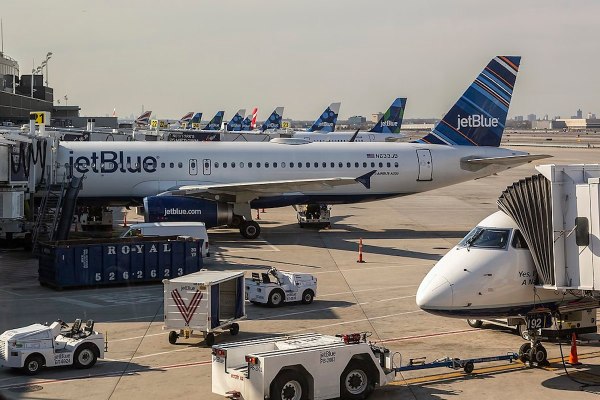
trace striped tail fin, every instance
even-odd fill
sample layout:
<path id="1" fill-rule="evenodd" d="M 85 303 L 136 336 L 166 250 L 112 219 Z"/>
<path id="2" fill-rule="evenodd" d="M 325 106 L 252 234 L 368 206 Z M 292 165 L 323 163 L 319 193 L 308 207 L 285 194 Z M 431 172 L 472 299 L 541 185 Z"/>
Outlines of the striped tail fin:
<path id="1" fill-rule="evenodd" d="M 497 56 L 491 61 L 468 88 L 462 96 L 428 135 L 415 142 L 448 145 L 487 146 L 498 147 L 500 144 L 520 63 L 521 56 Z"/>
<path id="2" fill-rule="evenodd" d="M 396 98 L 392 104 L 382 117 L 377 123 L 370 131 L 376 133 L 400 133 L 400 131 L 403 119 L 403 116 L 406 104 L 407 98 Z"/>
<path id="3" fill-rule="evenodd" d="M 330 105 L 313 124 L 308 130 L 310 132 L 332 132 L 335 130 L 335 126 L 337 122 L 338 115 L 341 103 L 337 102 Z"/>
<path id="4" fill-rule="evenodd" d="M 256 128 L 256 121 L 257 117 L 258 109 L 259 108 L 255 107 L 252 112 L 252 115 L 250 128 L 253 130 Z"/>

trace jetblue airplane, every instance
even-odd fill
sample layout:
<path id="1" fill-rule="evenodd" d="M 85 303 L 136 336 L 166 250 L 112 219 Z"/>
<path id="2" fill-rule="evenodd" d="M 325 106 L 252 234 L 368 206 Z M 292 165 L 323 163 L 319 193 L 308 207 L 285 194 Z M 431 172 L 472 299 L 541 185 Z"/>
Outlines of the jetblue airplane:
<path id="1" fill-rule="evenodd" d="M 256 238 L 260 232 L 260 226 L 252 218 L 251 208 L 268 208 L 302 204 L 343 204 L 378 200 L 423 192 L 487 176 L 521 164 L 545 157 L 499 147 L 521 57 L 499 56 L 493 59 L 428 136 L 413 143 L 309 143 L 294 139 L 271 142 L 190 142 L 180 143 L 134 142 L 62 143 L 58 149 L 57 163 L 68 175 L 86 175 L 78 200 L 118 204 L 131 204 L 144 198 L 148 221 L 203 221 L 209 227 L 224 226 L 237 227 L 245 238 Z"/>
<path id="2" fill-rule="evenodd" d="M 295 132 L 294 137 L 313 142 L 345 142 L 350 140 L 354 137 L 353 141 L 362 142 L 396 141 L 403 137 L 400 132 L 407 98 L 397 98 L 388 109 L 373 128 L 367 132 L 359 133 L 355 136 L 355 132 L 338 132 L 324 133 L 316 132 L 312 133 L 302 132 Z"/>
<path id="3" fill-rule="evenodd" d="M 318 132 L 329 133 L 335 131 L 335 127 L 336 125 L 340 107 L 341 103 L 337 102 L 335 103 L 331 103 L 317 119 L 312 126 L 308 128 L 305 132 Z"/>
<path id="4" fill-rule="evenodd" d="M 261 127 L 261 131 L 264 132 L 268 130 L 276 130 L 281 128 L 282 124 L 282 118 L 284 107 L 277 107 L 272 113 L 267 120 L 263 123 Z"/>
<path id="5" fill-rule="evenodd" d="M 211 120 L 202 130 L 207 131 L 216 131 L 221 130 L 222 122 L 223 124 L 224 111 L 218 111 L 217 113 Z"/>
<path id="6" fill-rule="evenodd" d="M 436 315 L 459 318 L 497 318 L 524 315 L 537 308 L 552 307 L 560 303 L 574 300 L 573 296 L 564 294 L 555 290 L 536 288 L 537 274 L 532 255 L 523 236 L 514 221 L 502 211 L 498 211 L 482 221 L 456 246 L 441 259 L 429 272 L 419 286 L 416 298 L 417 305 L 423 310 Z"/>
<path id="7" fill-rule="evenodd" d="M 237 111 L 237 112 L 226 126 L 226 131 L 241 131 L 242 129 L 242 123 L 243 123 L 246 111 L 245 109 L 241 109 Z"/>

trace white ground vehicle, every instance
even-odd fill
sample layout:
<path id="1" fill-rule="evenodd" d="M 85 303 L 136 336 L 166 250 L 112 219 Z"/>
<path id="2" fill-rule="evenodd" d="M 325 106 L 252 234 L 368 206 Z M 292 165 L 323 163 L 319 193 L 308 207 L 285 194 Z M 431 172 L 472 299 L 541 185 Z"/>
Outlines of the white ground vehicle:
<path id="1" fill-rule="evenodd" d="M 275 307 L 280 306 L 285 302 L 296 302 L 300 301 L 304 304 L 308 304 L 312 303 L 317 292 L 317 278 L 310 274 L 281 271 L 271 267 L 267 273 L 252 273 L 252 278 L 246 278 L 246 299 L 253 303 L 265 304 Z"/>
<path id="2" fill-rule="evenodd" d="M 369 395 L 375 387 L 385 385 L 395 379 L 395 373 L 392 368 L 392 356 L 389 350 L 366 343 L 363 334 L 353 334 L 340 337 L 311 333 L 281 338 L 267 338 L 213 346 L 212 369 L 212 392 L 218 394 L 244 400 L 286 400 L 343 398 L 344 399 L 362 399 Z"/>
<path id="3" fill-rule="evenodd" d="M 158 222 L 154 223 L 144 223 L 132 224 L 120 237 L 145 236 L 190 236 L 196 238 L 203 239 L 204 243 L 202 251 L 202 257 L 210 257 L 209 245 L 209 241 L 206 228 L 204 222 Z"/>
<path id="4" fill-rule="evenodd" d="M 44 367 L 51 367 L 67 365 L 73 365 L 78 368 L 90 368 L 95 364 L 98 358 L 103 358 L 107 343 L 102 333 L 97 332 L 93 330 L 94 324 L 93 320 L 88 320 L 83 329 L 81 320 L 77 319 L 70 328 L 63 322 L 59 320 L 49 325 L 35 324 L 6 331 L 0 336 L 0 367 L 22 368 L 24 372 L 30 375 L 36 374 Z"/>
<path id="5" fill-rule="evenodd" d="M 306 205 L 299 205 L 296 207 L 298 224 L 299 224 L 300 228 L 309 227 L 327 228 L 331 227 L 330 216 L 331 207 L 324 204 L 310 204 Z"/>
<path id="6" fill-rule="evenodd" d="M 581 334 L 597 332 L 596 317 L 596 309 L 587 309 L 589 310 L 576 311 L 568 313 L 562 315 L 560 320 L 553 316 L 552 326 L 541 329 L 541 337 L 551 339 L 556 339 L 558 338 L 567 339 L 571 338 L 572 333 Z M 525 317 L 512 317 L 510 318 L 477 320 L 479 319 L 468 319 L 467 322 L 470 327 L 479 328 L 486 324 L 490 324 L 514 329 L 516 333 L 522 336 L 525 340 L 529 340 L 527 332 L 526 321 Z"/>

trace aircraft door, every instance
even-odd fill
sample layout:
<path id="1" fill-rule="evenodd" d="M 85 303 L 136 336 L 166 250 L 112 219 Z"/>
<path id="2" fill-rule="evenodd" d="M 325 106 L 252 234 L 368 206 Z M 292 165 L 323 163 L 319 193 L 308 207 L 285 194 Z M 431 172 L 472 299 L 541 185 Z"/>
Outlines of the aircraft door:
<path id="1" fill-rule="evenodd" d="M 432 181 L 432 171 L 433 169 L 431 152 L 427 149 L 417 149 L 418 167 L 418 177 L 417 181 Z"/>
<path id="2" fill-rule="evenodd" d="M 198 174 L 198 170 L 197 159 L 190 159 L 189 162 L 189 174 L 192 175 L 196 175 Z"/>
<path id="3" fill-rule="evenodd" d="M 206 175 L 210 175 L 211 173 L 211 160 L 209 159 L 204 159 L 203 162 L 203 174 Z"/>

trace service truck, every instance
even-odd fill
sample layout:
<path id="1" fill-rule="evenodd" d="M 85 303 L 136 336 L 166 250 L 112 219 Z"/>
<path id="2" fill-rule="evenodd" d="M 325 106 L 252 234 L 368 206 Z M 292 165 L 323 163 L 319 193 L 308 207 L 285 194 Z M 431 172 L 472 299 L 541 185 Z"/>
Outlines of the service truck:
<path id="1" fill-rule="evenodd" d="M 44 367 L 50 367 L 72 365 L 78 368 L 90 368 L 95 364 L 98 358 L 103 358 L 107 349 L 104 335 L 93 330 L 94 326 L 94 320 L 88 320 L 83 328 L 81 319 L 77 319 L 70 328 L 67 324 L 60 320 L 56 321 L 49 325 L 36 323 L 31 325 L 6 331 L 0 336 L 0 367 L 20 368 L 28 375 L 37 374 Z"/>
<path id="2" fill-rule="evenodd" d="M 277 307 L 289 302 L 301 302 L 304 304 L 308 304 L 312 303 L 317 292 L 317 278 L 310 274 L 280 271 L 275 268 L 271 268 L 265 273 L 252 273 L 252 278 L 246 278 L 245 282 L 246 290 L 246 299 L 255 304 L 266 304 L 273 307 Z"/>

